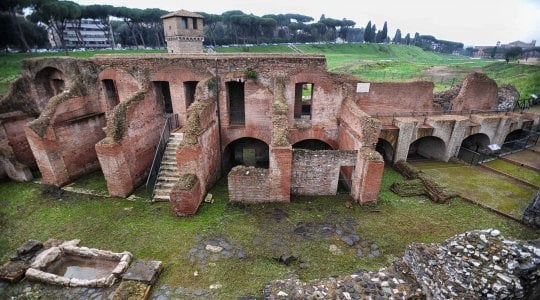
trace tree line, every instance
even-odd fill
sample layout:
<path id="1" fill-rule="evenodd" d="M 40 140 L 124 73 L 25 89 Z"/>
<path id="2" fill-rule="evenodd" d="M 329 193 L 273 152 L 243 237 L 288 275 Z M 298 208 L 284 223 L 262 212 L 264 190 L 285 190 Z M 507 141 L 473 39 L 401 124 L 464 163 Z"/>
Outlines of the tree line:
<path id="1" fill-rule="evenodd" d="M 0 32 L 0 46 L 4 48 L 10 46 L 29 51 L 33 48 L 47 46 L 47 30 L 58 37 L 59 48 L 66 48 L 64 36 L 67 27 L 75 25 L 75 35 L 82 46 L 84 37 L 80 30 L 83 19 L 91 19 L 98 20 L 97 25 L 110 42 L 110 47 L 114 49 L 116 42 L 126 47 L 166 47 L 161 16 L 169 12 L 159 9 L 138 9 L 108 5 L 80 5 L 70 1 L 48 0 L 2 0 L 0 7 L 0 26 L 11 29 Z M 364 28 L 356 28 L 353 20 L 328 18 L 324 14 L 316 21 L 312 17 L 300 14 L 271 14 L 260 16 L 245 13 L 239 10 L 231 10 L 218 15 L 199 12 L 204 18 L 205 45 L 216 45 L 242 44 L 332 42 L 339 41 L 348 42 L 391 43 L 418 46 L 426 50 L 448 53 L 463 50 L 463 44 L 449 41 L 438 40 L 432 36 L 415 33 L 413 38 L 408 32 L 404 38 L 398 28 L 392 40 L 388 35 L 388 27 L 385 21 L 381 30 L 377 30 L 377 25 L 369 21 Z M 23 10 L 32 11 L 27 17 L 22 17 Z"/>

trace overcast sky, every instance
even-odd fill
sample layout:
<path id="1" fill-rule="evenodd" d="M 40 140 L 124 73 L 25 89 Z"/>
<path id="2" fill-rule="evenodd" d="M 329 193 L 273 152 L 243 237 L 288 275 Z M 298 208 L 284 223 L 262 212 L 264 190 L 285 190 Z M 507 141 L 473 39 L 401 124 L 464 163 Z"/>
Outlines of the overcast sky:
<path id="1" fill-rule="evenodd" d="M 540 45 L 540 0 L 409 0 L 405 1 L 375 0 L 364 1 L 360 0 L 264 0 L 195 0 L 191 1 L 143 0 L 74 0 L 80 4 L 86 5 L 95 4 L 106 4 L 136 8 L 158 8 L 169 11 L 183 9 L 218 14 L 230 10 L 239 10 L 261 16 L 265 14 L 296 13 L 311 16 L 317 21 L 323 13 L 327 17 L 339 19 L 346 18 L 357 22 L 356 27 L 364 27 L 370 19 L 381 30 L 384 21 L 388 21 L 389 36 L 393 37 L 396 29 L 400 28 L 404 36 L 407 32 L 433 35 L 439 39 L 462 42 L 466 45 L 495 45 L 497 41 L 506 43 L 517 40 L 528 42 L 534 39 Z"/>

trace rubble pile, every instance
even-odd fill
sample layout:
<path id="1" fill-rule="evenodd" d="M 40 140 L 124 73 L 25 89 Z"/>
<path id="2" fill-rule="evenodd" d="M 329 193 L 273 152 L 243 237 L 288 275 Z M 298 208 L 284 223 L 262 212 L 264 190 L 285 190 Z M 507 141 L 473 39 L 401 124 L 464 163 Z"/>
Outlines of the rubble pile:
<path id="1" fill-rule="evenodd" d="M 528 225 L 534 228 L 540 228 L 540 189 L 539 189 L 526 208 L 523 215 L 523 222 Z"/>
<path id="2" fill-rule="evenodd" d="M 471 298 L 501 299 L 508 298 L 529 298 L 533 295 L 540 295 L 540 249 L 531 244 L 524 242 L 505 239 L 497 229 L 473 231 L 458 235 L 440 244 L 414 244 L 407 246 L 403 260 L 409 267 L 428 298 L 439 299 L 454 298 L 458 299 Z"/>
<path id="3" fill-rule="evenodd" d="M 449 89 L 434 93 L 433 94 L 433 102 L 440 105 L 444 111 L 448 111 L 451 107 L 451 101 L 455 98 L 456 98 L 460 91 L 461 91 L 462 85 L 460 84 L 456 84 L 449 88 Z"/>
<path id="4" fill-rule="evenodd" d="M 497 110 L 506 110 L 513 109 L 518 101 L 519 101 L 520 95 L 516 88 L 513 85 L 509 84 L 505 84 L 507 85 L 503 85 L 498 88 L 498 95 L 499 105 L 497 106 Z"/>

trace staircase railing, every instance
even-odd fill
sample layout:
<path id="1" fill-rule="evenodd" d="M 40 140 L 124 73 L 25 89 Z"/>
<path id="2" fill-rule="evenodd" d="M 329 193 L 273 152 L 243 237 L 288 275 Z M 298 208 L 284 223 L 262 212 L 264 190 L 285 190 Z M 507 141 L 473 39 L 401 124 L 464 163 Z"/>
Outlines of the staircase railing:
<path id="1" fill-rule="evenodd" d="M 146 184 L 146 188 L 149 195 L 153 198 L 154 196 L 155 187 L 160 169 L 164 153 L 166 149 L 169 138 L 173 130 L 179 127 L 178 114 L 174 114 L 167 117 L 164 124 L 156 150 L 154 157 L 147 180 Z"/>

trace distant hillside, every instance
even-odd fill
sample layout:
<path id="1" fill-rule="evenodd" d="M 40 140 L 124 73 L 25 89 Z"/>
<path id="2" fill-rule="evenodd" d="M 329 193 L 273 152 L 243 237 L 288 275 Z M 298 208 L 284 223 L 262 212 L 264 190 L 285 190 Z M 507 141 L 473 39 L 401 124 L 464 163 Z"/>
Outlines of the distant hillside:
<path id="1" fill-rule="evenodd" d="M 369 44 L 312 44 L 296 45 L 305 53 L 320 53 L 326 56 L 329 70 L 348 73 L 363 79 L 373 81 L 403 81 L 415 79 L 434 81 L 436 90 L 442 90 L 460 82 L 470 72 L 483 72 L 497 81 L 498 85 L 507 83 L 514 84 L 519 91 L 522 99 L 528 98 L 531 93 L 540 94 L 540 67 L 513 63 L 507 64 L 501 61 L 486 59 L 474 59 L 464 56 L 443 54 L 425 51 L 418 47 L 413 46 L 367 43 Z M 215 48 L 217 52 L 285 53 L 294 53 L 287 45 L 270 45 L 268 46 L 238 47 Z"/>

